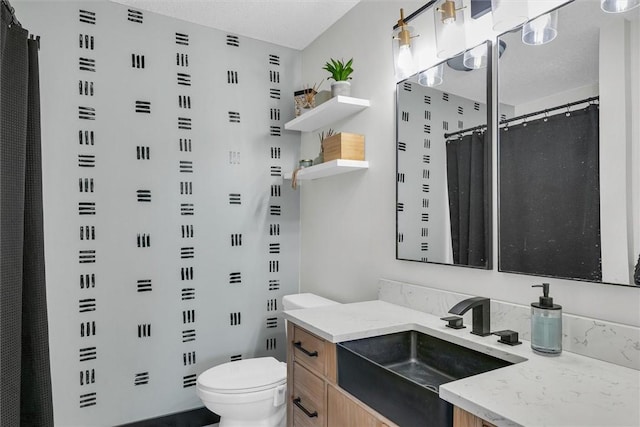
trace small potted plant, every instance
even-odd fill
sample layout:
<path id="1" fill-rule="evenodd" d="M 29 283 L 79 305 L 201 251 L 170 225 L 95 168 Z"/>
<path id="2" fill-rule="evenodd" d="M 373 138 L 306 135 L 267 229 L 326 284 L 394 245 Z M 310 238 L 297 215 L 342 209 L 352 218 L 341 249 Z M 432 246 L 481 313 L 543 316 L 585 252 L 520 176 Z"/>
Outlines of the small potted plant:
<path id="1" fill-rule="evenodd" d="M 331 85 L 331 90 L 332 96 L 342 95 L 346 96 L 350 96 L 350 84 L 349 80 L 351 79 L 350 75 L 353 71 L 352 66 L 353 58 L 345 63 L 344 60 L 338 60 L 330 59 L 330 61 L 326 63 L 323 69 L 329 72 L 332 75 L 327 79 L 333 79 L 334 81 Z"/>

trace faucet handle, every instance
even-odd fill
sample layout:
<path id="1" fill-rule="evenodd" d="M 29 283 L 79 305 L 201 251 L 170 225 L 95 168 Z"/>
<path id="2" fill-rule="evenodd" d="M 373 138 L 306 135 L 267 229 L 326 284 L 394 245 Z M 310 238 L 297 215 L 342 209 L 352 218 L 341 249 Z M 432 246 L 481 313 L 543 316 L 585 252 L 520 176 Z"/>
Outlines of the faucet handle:
<path id="1" fill-rule="evenodd" d="M 512 346 L 518 345 L 523 343 L 518 339 L 518 332 L 510 330 L 502 330 L 491 333 L 500 337 L 498 342 Z"/>
<path id="2" fill-rule="evenodd" d="M 449 323 L 445 326 L 455 329 L 461 329 L 466 328 L 463 324 L 463 318 L 459 316 L 449 316 L 447 317 L 443 317 L 440 319 Z"/>

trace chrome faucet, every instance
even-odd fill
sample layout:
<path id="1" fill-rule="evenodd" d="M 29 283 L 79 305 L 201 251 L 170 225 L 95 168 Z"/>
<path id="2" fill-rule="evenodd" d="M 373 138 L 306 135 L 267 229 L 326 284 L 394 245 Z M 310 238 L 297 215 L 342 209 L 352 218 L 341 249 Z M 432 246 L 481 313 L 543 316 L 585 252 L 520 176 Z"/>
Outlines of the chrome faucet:
<path id="1" fill-rule="evenodd" d="M 482 336 L 486 336 L 490 335 L 490 299 L 482 297 L 473 297 L 462 301 L 457 304 L 449 310 L 449 313 L 458 315 L 462 315 L 470 309 L 473 309 L 472 314 L 472 334 Z"/>

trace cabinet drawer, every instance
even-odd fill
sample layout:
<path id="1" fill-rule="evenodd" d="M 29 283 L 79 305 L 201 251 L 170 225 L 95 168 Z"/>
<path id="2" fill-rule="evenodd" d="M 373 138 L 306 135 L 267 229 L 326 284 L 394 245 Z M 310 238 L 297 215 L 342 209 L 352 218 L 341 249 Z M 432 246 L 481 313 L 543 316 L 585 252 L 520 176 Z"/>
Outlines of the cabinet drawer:
<path id="1" fill-rule="evenodd" d="M 325 358 L 324 345 L 325 341 L 297 327 L 294 330 L 293 344 L 294 342 L 294 361 L 298 361 L 305 365 L 320 376 L 324 376 Z"/>
<path id="2" fill-rule="evenodd" d="M 300 426 L 323 426 L 325 417 L 324 396 L 325 392 L 324 387 L 324 381 L 299 364 L 294 361 L 293 371 L 294 379 L 292 399 L 293 411 L 293 425 L 297 427 Z"/>

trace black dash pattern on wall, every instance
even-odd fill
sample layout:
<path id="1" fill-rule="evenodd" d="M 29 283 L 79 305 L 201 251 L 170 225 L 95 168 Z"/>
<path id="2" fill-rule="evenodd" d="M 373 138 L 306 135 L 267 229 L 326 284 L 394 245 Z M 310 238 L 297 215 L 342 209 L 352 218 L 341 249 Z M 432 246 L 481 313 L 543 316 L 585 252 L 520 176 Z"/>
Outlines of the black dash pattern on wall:
<path id="1" fill-rule="evenodd" d="M 95 202 L 79 202 L 78 209 L 79 207 L 79 215 L 95 215 L 96 213 L 96 206 Z"/>
<path id="2" fill-rule="evenodd" d="M 82 408 L 88 407 L 92 406 L 97 405 L 97 393 L 95 392 L 91 392 L 93 393 L 89 393 L 80 395 L 79 400 L 79 407 Z"/>
<path id="3" fill-rule="evenodd" d="M 150 279 L 139 279 L 141 280 L 137 280 L 137 292 L 148 292 L 152 291 L 152 280 Z"/>
<path id="4" fill-rule="evenodd" d="M 236 355 L 234 355 L 230 356 L 230 361 L 235 361 L 242 360 L 242 355 L 240 354 Z"/>
<path id="5" fill-rule="evenodd" d="M 272 88 L 269 91 L 270 98 L 275 99 L 281 99 L 281 91 L 280 89 Z"/>
<path id="6" fill-rule="evenodd" d="M 193 129 L 192 128 L 192 119 L 190 118 L 182 117 L 178 117 L 178 129 L 189 130 Z"/>
<path id="7" fill-rule="evenodd" d="M 94 83 L 93 81 L 79 80 L 79 95 L 82 96 L 94 96 Z"/>
<path id="8" fill-rule="evenodd" d="M 229 274 L 229 284 L 241 284 L 242 282 L 241 272 L 233 272 Z"/>
<path id="9" fill-rule="evenodd" d="M 176 32 L 175 35 L 176 44 L 188 46 L 189 44 L 189 36 L 188 34 L 180 33 Z"/>
<path id="10" fill-rule="evenodd" d="M 131 57 L 131 62 L 132 68 L 140 69 L 144 69 L 145 67 L 145 56 L 141 54 L 133 54 L 132 52 Z"/>
<path id="11" fill-rule="evenodd" d="M 273 136 L 281 136 L 282 132 L 282 130 L 280 126 L 272 126 L 274 125 L 270 126 L 270 135 Z"/>
<path id="12" fill-rule="evenodd" d="M 194 329 L 191 329 L 187 330 L 183 330 L 182 333 L 182 342 L 191 342 L 196 340 L 196 330 Z"/>
<path id="13" fill-rule="evenodd" d="M 95 288 L 96 284 L 96 281 L 95 274 L 80 274 L 79 278 L 80 284 L 80 288 L 83 289 Z"/>
<path id="14" fill-rule="evenodd" d="M 79 9 L 79 21 L 82 23 L 92 24 L 95 25 L 96 23 L 96 13 L 94 12 L 81 9 Z"/>
<path id="15" fill-rule="evenodd" d="M 180 85 L 187 86 L 191 86 L 191 76 L 190 74 L 182 73 L 177 73 L 177 83 Z"/>
<path id="16" fill-rule="evenodd" d="M 272 273 L 279 272 L 279 261 L 277 260 L 272 260 L 270 261 L 269 262 L 269 272 Z"/>
<path id="17" fill-rule="evenodd" d="M 183 152 L 191 152 L 192 150 L 192 140 L 189 138 L 181 138 L 179 139 L 179 143 L 180 151 Z"/>
<path id="18" fill-rule="evenodd" d="M 145 385 L 149 383 L 149 372 L 143 372 L 141 373 L 136 373 L 134 379 L 134 386 Z"/>
<path id="19" fill-rule="evenodd" d="M 403 90 L 409 92 L 413 91 L 412 90 L 412 86 L 411 83 L 408 82 L 404 82 L 403 85 Z"/>
<path id="20" fill-rule="evenodd" d="M 193 162 L 191 161 L 181 161 L 183 160 L 179 161 L 179 171 L 182 173 L 193 173 Z"/>
<path id="21" fill-rule="evenodd" d="M 142 189 L 136 191 L 137 199 L 138 202 L 151 202 L 151 190 L 146 190 Z"/>
<path id="22" fill-rule="evenodd" d="M 183 310 L 182 314 L 183 316 L 183 324 L 194 323 L 195 321 L 195 311 L 194 309 L 190 309 L 188 310 Z M 194 333 L 194 338 L 195 336 L 195 331 Z"/>
<path id="23" fill-rule="evenodd" d="M 136 149 L 136 155 L 138 160 L 149 160 L 150 158 L 150 147 L 148 146 L 137 146 Z"/>
<path id="24" fill-rule="evenodd" d="M 183 364 L 184 366 L 188 366 L 196 363 L 196 352 L 194 351 L 190 351 L 192 352 L 183 353 Z"/>
<path id="25" fill-rule="evenodd" d="M 142 11 L 140 11 L 132 9 L 128 9 L 128 15 L 127 19 L 132 22 L 141 24 L 143 23 L 144 15 Z"/>
<path id="26" fill-rule="evenodd" d="M 271 291 L 276 291 L 280 289 L 280 280 L 278 279 L 272 279 L 268 281 L 268 290 Z"/>
<path id="27" fill-rule="evenodd" d="M 276 311 L 278 310 L 277 305 L 277 300 L 278 299 L 275 298 L 267 300 L 267 311 Z"/>
<path id="28" fill-rule="evenodd" d="M 80 335 L 81 337 L 85 337 L 94 336 L 96 333 L 96 322 L 94 321 L 89 321 L 85 322 L 81 322 L 80 327 Z"/>
<path id="29" fill-rule="evenodd" d="M 91 58 L 81 57 L 79 57 L 79 69 L 80 71 L 84 71 L 95 72 L 96 70 L 96 60 Z"/>
<path id="30" fill-rule="evenodd" d="M 183 301 L 187 300 L 191 300 L 195 299 L 195 288 L 182 288 L 181 291 L 181 298 Z"/>
<path id="31" fill-rule="evenodd" d="M 94 250 L 79 250 L 79 263 L 82 264 L 91 263 L 95 263 L 96 261 L 96 251 Z"/>
<path id="32" fill-rule="evenodd" d="M 278 321 L 277 317 L 266 318 L 266 328 L 268 329 L 273 328 L 277 328 L 278 325 Z"/>
<path id="33" fill-rule="evenodd" d="M 79 130 L 79 135 L 78 133 L 79 141 L 79 145 L 91 145 L 91 146 L 95 145 L 94 132 L 94 131 L 83 130 Z"/>
<path id="34" fill-rule="evenodd" d="M 96 235 L 95 232 L 95 226 L 91 225 L 91 226 L 87 225 L 85 226 L 80 226 L 80 240 L 95 240 Z"/>
<path id="35" fill-rule="evenodd" d="M 239 123 L 241 122 L 240 117 L 240 113 L 238 112 L 229 111 L 228 114 L 230 124 L 231 123 Z"/>
<path id="36" fill-rule="evenodd" d="M 151 246 L 150 234 L 144 233 L 138 233 L 137 236 L 137 247 L 140 248 L 146 248 Z"/>
<path id="37" fill-rule="evenodd" d="M 270 54 L 269 55 L 269 64 L 274 65 L 280 65 L 280 58 L 278 55 Z"/>
<path id="38" fill-rule="evenodd" d="M 193 238 L 194 236 L 194 229 L 193 225 L 183 225 L 185 224 L 181 225 L 182 237 L 183 238 Z"/>
<path id="39" fill-rule="evenodd" d="M 179 95 L 178 98 L 178 104 L 179 108 L 190 109 L 191 109 L 191 97 L 187 95 Z"/>
<path id="40" fill-rule="evenodd" d="M 151 335 L 151 324 L 146 323 L 148 324 L 138 324 L 137 327 L 138 338 L 143 338 L 150 337 Z"/>
<path id="41" fill-rule="evenodd" d="M 192 195 L 193 193 L 193 183 L 190 181 L 181 181 L 180 184 L 180 194 L 183 195 Z"/>
<path id="42" fill-rule="evenodd" d="M 79 361 L 81 362 L 98 359 L 97 358 L 97 351 L 96 347 L 85 347 L 87 348 L 83 348 L 79 349 Z"/>
<path id="43" fill-rule="evenodd" d="M 269 235 L 272 236 L 276 236 L 280 235 L 280 224 L 270 224 L 269 229 Z"/>
<path id="44" fill-rule="evenodd" d="M 232 326 L 236 326 L 241 324 L 241 312 L 233 312 L 231 313 L 230 314 L 230 325 Z"/>
<path id="45" fill-rule="evenodd" d="M 195 248 L 193 247 L 183 247 L 181 248 L 180 249 L 180 258 L 183 259 L 187 259 L 194 258 L 195 254 Z"/>
<path id="46" fill-rule="evenodd" d="M 280 166 L 271 166 L 270 169 L 270 175 L 279 177 L 282 176 L 282 167 Z"/>
<path id="47" fill-rule="evenodd" d="M 279 121 L 281 116 L 281 112 L 280 108 L 270 108 L 270 119 L 273 121 Z"/>
<path id="48" fill-rule="evenodd" d="M 192 267 L 182 267 L 181 270 L 181 280 L 184 281 L 189 281 L 193 280 L 194 276 L 194 268 Z"/>
<path id="49" fill-rule="evenodd" d="M 274 159 L 280 159 L 281 157 L 281 148 L 279 147 L 272 146 L 270 152 L 271 150 L 271 158 Z"/>
<path id="50" fill-rule="evenodd" d="M 180 53 L 176 53 L 176 64 L 177 66 L 188 67 L 189 65 L 189 61 L 188 54 Z"/>
<path id="51" fill-rule="evenodd" d="M 79 119 L 86 120 L 95 120 L 96 118 L 96 112 L 95 108 L 91 107 L 79 106 L 78 109 L 78 113 Z"/>
<path id="52" fill-rule="evenodd" d="M 151 112 L 151 102 L 147 101 L 141 101 L 137 100 L 139 101 L 135 101 L 135 112 L 138 113 L 143 113 L 150 114 Z"/>
<path id="53" fill-rule="evenodd" d="M 270 82 L 273 83 L 280 83 L 280 75 L 279 71 L 275 71 L 271 70 L 269 71 L 270 75 Z"/>
<path id="54" fill-rule="evenodd" d="M 226 38 L 226 44 L 229 46 L 235 47 L 239 47 L 240 45 L 240 41 L 238 36 L 234 35 L 227 35 Z"/>
<path id="55" fill-rule="evenodd" d="M 94 50 L 95 46 L 95 41 L 94 36 L 86 34 L 79 34 L 79 48 L 81 49 Z"/>
<path id="56" fill-rule="evenodd" d="M 88 369 L 84 370 L 81 370 L 80 373 L 80 379 L 79 377 L 80 386 L 83 386 L 96 383 L 95 382 L 95 369 Z"/>
<path id="57" fill-rule="evenodd" d="M 228 77 L 227 83 L 230 84 L 239 84 L 238 73 L 237 71 L 229 70 L 227 72 L 227 79 Z"/>
<path id="58" fill-rule="evenodd" d="M 97 157 L 92 154 L 78 154 L 78 166 L 82 168 L 92 168 L 96 166 L 96 158 Z"/>
<path id="59" fill-rule="evenodd" d="M 96 311 L 96 302 L 95 298 L 87 298 L 85 299 L 80 299 L 78 302 L 79 309 L 79 313 L 82 313 Z"/>
<path id="60" fill-rule="evenodd" d="M 229 193 L 229 204 L 232 205 L 241 205 L 241 194 L 239 193 Z"/>
<path id="61" fill-rule="evenodd" d="M 267 338 L 266 340 L 266 344 L 265 349 L 268 351 L 273 351 L 277 349 L 277 339 L 274 337 L 270 338 Z"/>
<path id="62" fill-rule="evenodd" d="M 282 211 L 282 210 L 281 206 L 277 205 L 270 205 L 269 210 L 270 215 L 275 216 L 280 216 Z"/>
<path id="63" fill-rule="evenodd" d="M 271 197 L 281 197 L 281 185 L 277 184 L 273 184 L 272 186 L 271 184 Z"/>
<path id="64" fill-rule="evenodd" d="M 79 178 L 79 192 L 84 193 L 93 193 L 94 191 L 94 179 L 92 178 Z"/>
<path id="65" fill-rule="evenodd" d="M 187 388 L 192 387 L 196 385 L 197 378 L 197 374 L 191 374 L 183 377 L 183 388 Z"/>
<path id="66" fill-rule="evenodd" d="M 231 234 L 231 246 L 233 247 L 238 246 L 242 246 L 242 234 L 236 234 Z"/>
<path id="67" fill-rule="evenodd" d="M 279 254 L 280 252 L 280 243 L 270 243 L 269 246 L 269 253 L 272 254 Z"/>

